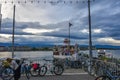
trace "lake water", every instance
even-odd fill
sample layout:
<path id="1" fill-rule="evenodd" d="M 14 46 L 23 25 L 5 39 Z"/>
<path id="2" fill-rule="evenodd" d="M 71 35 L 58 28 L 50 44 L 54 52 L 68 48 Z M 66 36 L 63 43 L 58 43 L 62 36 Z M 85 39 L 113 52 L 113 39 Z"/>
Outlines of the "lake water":
<path id="1" fill-rule="evenodd" d="M 14 54 L 16 57 L 23 58 L 53 58 L 53 52 L 51 51 L 15 51 Z M 12 57 L 12 52 L 0 52 L 0 58 Z"/>
<path id="2" fill-rule="evenodd" d="M 51 51 L 22 51 L 18 52 L 20 51 L 15 51 L 14 53 L 16 57 L 23 58 L 23 57 L 26 58 L 53 58 L 53 52 Z M 110 54 L 114 57 L 116 58 L 120 58 L 120 50 L 106 50 L 106 53 Z M 12 52 L 0 52 L 0 58 L 12 57 Z M 96 56 L 97 56 L 97 51 L 95 50 L 93 50 L 93 55 Z M 89 53 L 89 51 L 87 50 L 85 51 L 80 51 L 82 52 Z"/>

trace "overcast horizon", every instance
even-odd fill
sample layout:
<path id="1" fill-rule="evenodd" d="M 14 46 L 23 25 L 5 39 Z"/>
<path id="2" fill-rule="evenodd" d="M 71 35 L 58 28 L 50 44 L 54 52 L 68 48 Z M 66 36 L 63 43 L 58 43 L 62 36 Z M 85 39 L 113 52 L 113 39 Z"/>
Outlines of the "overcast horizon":
<path id="1" fill-rule="evenodd" d="M 15 20 L 16 18 L 15 29 L 15 43 L 24 44 L 29 44 L 27 43 L 34 44 L 40 44 L 42 43 L 50 45 L 51 44 L 58 45 L 62 45 L 65 38 L 68 38 L 69 24 L 70 22 L 72 25 L 70 28 L 70 32 L 71 44 L 88 45 L 89 43 L 89 36 L 88 17 L 88 9 L 87 4 L 88 6 L 87 0 L 50 0 L 54 2 L 49 2 L 49 0 L 28 0 L 25 4 L 24 1 L 26 0 L 14 0 L 14 4 L 16 5 L 16 13 Z M 91 17 L 92 37 L 92 44 L 95 45 L 109 45 L 120 46 L 120 9 L 120 0 L 91 0 Z M 5 2 L 5 0 L 1 0 L 0 2 L 2 5 L 1 9 L 2 17 L 2 22 L 0 34 L 0 43 L 11 43 L 12 41 L 12 32 L 13 4 L 9 3 L 13 0 L 7 0 L 7 3 L 3 3 Z M 19 2 L 20 1 L 19 5 L 17 2 Z M 33 1 L 32 3 L 30 2 Z"/>

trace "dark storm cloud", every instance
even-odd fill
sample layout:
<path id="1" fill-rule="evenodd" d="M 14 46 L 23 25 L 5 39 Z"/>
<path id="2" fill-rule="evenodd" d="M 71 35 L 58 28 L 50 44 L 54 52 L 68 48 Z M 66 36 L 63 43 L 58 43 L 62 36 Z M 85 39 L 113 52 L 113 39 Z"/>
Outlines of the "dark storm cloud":
<path id="1" fill-rule="evenodd" d="M 32 33 L 29 33 L 23 32 L 23 29 L 30 28 L 39 28 L 41 25 L 37 22 L 16 22 L 15 25 L 15 35 L 32 35 Z M 13 28 L 13 24 L 12 19 L 6 18 L 7 19 L 3 19 L 1 27 L 1 33 L 4 34 L 12 34 Z"/>
<path id="2" fill-rule="evenodd" d="M 71 28 L 71 33 L 70 35 L 71 39 L 83 40 L 88 41 L 89 37 L 88 38 L 89 34 L 83 31 L 89 29 L 88 24 L 88 11 L 87 4 L 86 0 L 84 3 L 82 2 L 75 4 L 76 3 L 70 4 L 66 4 L 67 6 L 72 7 L 76 10 L 78 10 L 78 13 L 74 13 L 73 11 L 74 15 L 69 19 L 65 20 L 52 24 L 41 25 L 40 23 L 36 22 L 17 22 L 16 25 L 16 29 L 15 33 L 18 35 L 35 35 L 35 34 L 29 33 L 28 33 L 24 31 L 23 33 L 23 29 L 30 28 L 41 30 L 42 29 L 48 29 L 46 30 L 53 29 L 57 31 L 48 32 L 45 32 L 36 34 L 37 35 L 40 36 L 54 37 L 58 38 L 58 42 L 56 43 L 60 43 L 59 40 L 59 39 L 64 38 L 68 38 L 68 24 L 70 21 L 73 25 L 69 28 Z M 103 44 L 101 43 L 96 41 L 96 39 L 102 38 L 111 37 L 116 40 L 120 40 L 120 9 L 120 1 L 118 0 L 96 0 L 93 2 L 91 2 L 91 18 L 92 36 L 93 44 Z M 3 31 L 0 33 L 11 34 L 12 34 L 12 22 L 9 18 L 8 20 L 3 20 L 2 25 L 3 26 L 2 29 Z M 31 39 L 27 38 L 23 38 L 19 39 L 21 37 L 17 37 L 18 41 L 22 42 L 24 40 L 26 42 L 30 42 L 34 43 L 35 42 L 37 43 L 41 42 L 45 42 L 43 41 L 39 41 L 40 39 L 38 36 L 38 41 L 35 41 Z M 54 6 L 58 6 L 57 5 L 61 7 L 60 3 L 64 2 L 62 0 L 58 0 L 61 2 L 59 3 L 50 3 Z M 101 29 L 101 32 L 97 33 L 93 32 L 94 29 Z M 54 41 L 50 40 L 44 40 L 49 43 L 54 43 Z M 53 16 L 47 16 L 52 20 L 53 18 Z M 64 15 L 59 14 L 61 15 L 58 16 L 54 18 L 57 18 Z M 67 9 L 66 11 L 63 13 L 66 13 Z M 58 11 L 57 8 L 56 11 Z"/>
<path id="3" fill-rule="evenodd" d="M 64 38 L 68 38 L 69 36 L 69 35 L 61 34 L 57 32 L 55 35 L 55 32 L 51 33 L 45 33 L 41 35 L 54 37 Z M 73 39 L 88 39 L 85 35 L 83 36 L 79 36 L 75 34 L 71 34 L 73 35 L 70 35 L 70 38 Z"/>

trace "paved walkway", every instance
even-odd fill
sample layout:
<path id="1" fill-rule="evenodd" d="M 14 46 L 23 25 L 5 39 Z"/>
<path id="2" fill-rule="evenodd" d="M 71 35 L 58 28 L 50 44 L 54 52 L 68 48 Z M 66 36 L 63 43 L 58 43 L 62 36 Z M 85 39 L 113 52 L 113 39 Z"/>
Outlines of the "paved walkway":
<path id="1" fill-rule="evenodd" d="M 62 75 L 61 76 L 51 75 L 50 74 L 42 77 L 31 77 L 30 80 L 93 80 L 96 78 L 87 74 L 89 73 L 84 72 L 82 69 L 66 69 Z M 20 80 L 26 80 L 22 78 L 21 78 Z"/>
<path id="2" fill-rule="evenodd" d="M 94 80 L 95 78 L 91 76 L 90 76 L 87 74 L 81 74 L 79 75 L 63 75 L 59 76 L 53 75 L 48 75 L 41 77 L 31 77 L 30 80 Z M 26 80 L 28 80 L 23 77 L 19 80 Z"/>
<path id="3" fill-rule="evenodd" d="M 53 75 L 49 74 L 45 76 L 41 77 L 40 76 L 36 77 L 30 77 L 30 80 L 95 80 L 95 77 L 88 75 L 87 73 L 80 69 L 66 69 L 62 75 L 60 76 Z M 19 79 L 22 80 L 26 80 L 28 79 L 24 76 L 23 76 Z M 0 80 L 1 80 L 1 79 L 0 78 Z"/>

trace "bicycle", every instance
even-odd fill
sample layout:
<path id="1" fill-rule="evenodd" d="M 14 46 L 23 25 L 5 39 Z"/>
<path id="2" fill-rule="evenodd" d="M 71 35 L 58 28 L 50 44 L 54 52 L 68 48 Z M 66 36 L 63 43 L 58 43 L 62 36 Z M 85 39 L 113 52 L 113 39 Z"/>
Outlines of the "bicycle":
<path id="1" fill-rule="evenodd" d="M 39 63 L 35 63 L 30 66 L 32 66 L 30 70 L 32 76 L 35 77 L 39 75 L 38 73 L 39 73 L 40 64 Z M 34 66 L 35 66 L 35 67 L 34 68 Z"/>
<path id="2" fill-rule="evenodd" d="M 64 69 L 62 65 L 55 63 L 53 65 L 53 60 L 49 60 L 43 59 L 45 62 L 45 64 L 44 65 L 40 67 L 39 72 L 40 77 L 41 76 L 45 76 L 48 71 L 49 71 L 53 74 L 58 75 L 62 75 L 62 74 L 64 71 Z M 51 63 L 50 64 L 50 62 L 51 62 Z"/>
<path id="3" fill-rule="evenodd" d="M 103 75 L 97 77 L 95 80 L 120 80 L 120 71 L 109 71 L 111 70 L 104 68 L 106 67 L 102 67 L 103 71 Z"/>
<path id="4" fill-rule="evenodd" d="M 6 67 L 2 66 L 1 69 L 1 71 L 0 76 L 2 80 L 14 80 L 14 69 L 9 66 L 10 67 Z M 22 62 L 19 66 L 19 68 L 22 64 L 25 71 L 25 73 L 27 80 L 31 79 L 30 78 L 30 70 L 29 70 L 27 65 L 24 65 L 24 60 L 25 60 L 24 58 Z"/>

